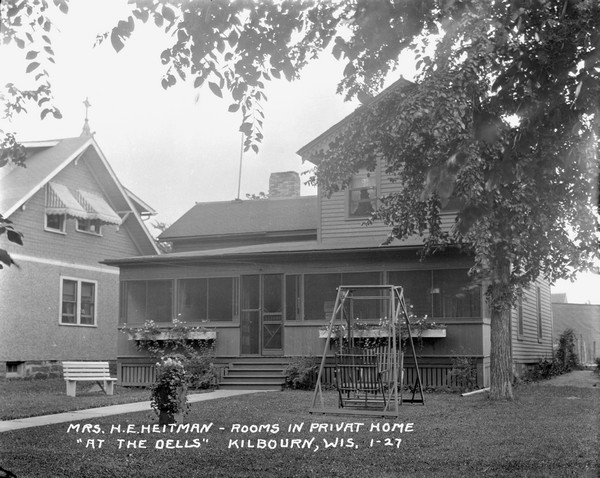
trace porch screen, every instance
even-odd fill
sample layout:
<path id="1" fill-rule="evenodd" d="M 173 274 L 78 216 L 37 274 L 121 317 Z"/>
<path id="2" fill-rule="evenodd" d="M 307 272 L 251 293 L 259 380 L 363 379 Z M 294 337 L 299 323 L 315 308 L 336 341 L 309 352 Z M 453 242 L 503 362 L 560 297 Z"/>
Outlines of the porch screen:
<path id="1" fill-rule="evenodd" d="M 181 321 L 201 321 L 207 319 L 207 305 L 208 301 L 207 294 L 207 279 L 184 279 L 178 281 L 178 316 Z"/>
<path id="2" fill-rule="evenodd" d="M 462 317 L 466 318 L 481 317 L 481 285 L 472 282 L 468 275 L 467 269 L 453 269 L 449 270 L 437 270 L 433 271 L 433 287 L 432 291 L 433 305 L 433 317 Z"/>
<path id="3" fill-rule="evenodd" d="M 354 319 L 358 319 L 362 321 L 377 320 L 382 319 L 382 300 L 374 299 L 354 299 L 348 305 L 351 310 L 347 310 L 347 313 L 351 314 Z M 378 272 L 358 272 L 356 273 L 342 273 L 342 285 L 381 285 L 381 274 Z M 374 297 L 382 295 L 380 290 L 357 290 L 353 293 L 353 297 Z"/>
<path id="4" fill-rule="evenodd" d="M 147 320 L 152 320 L 156 322 L 171 322 L 172 318 L 172 280 L 152 280 L 150 281 L 126 281 L 122 283 L 121 293 L 125 296 L 121 298 L 122 314 L 125 321 L 129 324 L 137 324 L 142 323 Z"/>
<path id="5" fill-rule="evenodd" d="M 402 286 L 404 290 L 404 294 L 407 305 L 415 316 L 420 317 L 427 316 L 435 318 L 458 317 L 464 318 L 481 317 L 481 286 L 469 278 L 467 269 L 451 269 L 447 270 L 425 270 L 397 271 L 389 272 L 389 283 L 393 285 Z"/>
<path id="6" fill-rule="evenodd" d="M 395 271 L 389 273 L 389 284 L 403 287 L 405 301 L 409 311 L 417 317 L 432 316 L 431 288 L 432 271 L 424 270 L 415 270 L 411 271 Z"/>
<path id="7" fill-rule="evenodd" d="M 304 277 L 304 302 L 305 320 L 325 320 L 331 317 L 337 293 L 337 288 L 341 283 L 341 274 L 332 273 L 334 274 L 306 274 Z"/>

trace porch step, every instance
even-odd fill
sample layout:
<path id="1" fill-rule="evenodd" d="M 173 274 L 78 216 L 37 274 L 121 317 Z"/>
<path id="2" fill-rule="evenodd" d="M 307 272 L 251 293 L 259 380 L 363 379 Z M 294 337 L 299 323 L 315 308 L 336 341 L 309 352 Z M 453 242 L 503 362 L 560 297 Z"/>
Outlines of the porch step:
<path id="1" fill-rule="evenodd" d="M 278 359 L 251 359 L 235 361 L 228 364 L 227 370 L 220 383 L 220 388 L 227 389 L 248 389 L 271 390 L 282 390 L 284 383 L 284 370 L 289 362 Z"/>

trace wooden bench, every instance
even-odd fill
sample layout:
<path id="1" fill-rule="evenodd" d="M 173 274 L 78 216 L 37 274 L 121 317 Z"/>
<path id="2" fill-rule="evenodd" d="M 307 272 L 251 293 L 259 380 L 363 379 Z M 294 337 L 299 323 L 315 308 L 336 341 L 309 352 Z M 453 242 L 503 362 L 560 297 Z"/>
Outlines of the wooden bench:
<path id="1" fill-rule="evenodd" d="M 114 387 L 114 382 L 118 379 L 110 377 L 109 366 L 108 362 L 85 362 L 67 361 L 62 363 L 64 378 L 66 382 L 66 395 L 76 397 L 76 383 L 79 381 L 96 381 L 107 395 L 113 395 Z"/>

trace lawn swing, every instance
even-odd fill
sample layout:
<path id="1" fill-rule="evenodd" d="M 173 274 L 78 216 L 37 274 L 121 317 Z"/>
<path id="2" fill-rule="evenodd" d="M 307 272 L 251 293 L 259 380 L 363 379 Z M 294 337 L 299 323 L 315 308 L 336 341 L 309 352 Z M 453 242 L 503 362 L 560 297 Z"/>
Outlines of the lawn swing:
<path id="1" fill-rule="evenodd" d="M 390 417 L 399 417 L 399 407 L 403 402 L 424 404 L 423 388 L 406 305 L 402 287 L 390 285 L 372 285 L 350 286 L 345 285 L 337 287 L 337 294 L 327 331 L 326 342 L 319 370 L 310 413 L 335 414 L 345 414 Z M 332 339 L 337 341 L 335 355 L 335 387 L 338 392 L 338 408 L 325 406 L 321 383 Z M 403 372 L 402 327 L 405 323 L 406 336 L 405 347 L 410 346 L 414 362 L 416 377 L 411 397 L 403 398 L 402 389 Z M 376 329 L 359 329 L 361 312 L 365 314 L 379 313 L 386 316 Z M 378 305 L 362 306 L 365 302 Z M 365 342 L 371 342 L 370 346 L 364 347 Z"/>

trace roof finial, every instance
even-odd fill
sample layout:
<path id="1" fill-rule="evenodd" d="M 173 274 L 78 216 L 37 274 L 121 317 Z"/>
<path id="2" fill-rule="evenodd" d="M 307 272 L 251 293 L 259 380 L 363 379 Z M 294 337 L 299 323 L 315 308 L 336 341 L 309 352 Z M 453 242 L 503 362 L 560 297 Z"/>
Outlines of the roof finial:
<path id="1" fill-rule="evenodd" d="M 83 103 L 85 107 L 85 116 L 84 125 L 82 131 L 81 136 L 91 136 L 93 135 L 90 129 L 88 119 L 88 110 L 91 106 L 87 97 Z"/>

